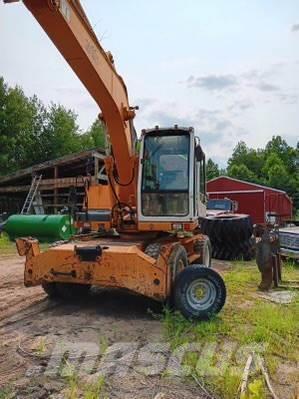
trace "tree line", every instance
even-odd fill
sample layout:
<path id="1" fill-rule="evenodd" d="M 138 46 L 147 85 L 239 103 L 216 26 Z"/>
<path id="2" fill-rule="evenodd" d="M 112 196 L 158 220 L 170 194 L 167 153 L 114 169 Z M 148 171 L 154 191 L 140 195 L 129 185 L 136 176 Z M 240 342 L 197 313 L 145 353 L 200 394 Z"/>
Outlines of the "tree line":
<path id="1" fill-rule="evenodd" d="M 87 131 L 82 131 L 77 122 L 77 115 L 71 110 L 67 109 L 62 105 L 53 103 L 46 107 L 36 96 L 27 97 L 19 86 L 10 87 L 5 83 L 4 79 L 0 77 L 0 175 L 4 175 L 26 167 L 72 153 L 92 148 L 105 146 L 105 139 L 104 130 L 99 120 L 96 120 Z"/>
<path id="2" fill-rule="evenodd" d="M 242 141 L 238 142 L 230 158 L 226 169 L 221 169 L 212 159 L 208 159 L 207 164 L 207 176 L 208 180 L 212 179 L 221 175 L 226 175 L 234 178 L 275 188 L 285 191 L 293 198 L 296 208 L 299 209 L 299 141 L 296 147 L 290 146 L 280 135 L 276 135 L 266 144 L 265 148 L 260 148 L 256 149 L 248 147 L 246 143 Z"/>
<path id="3" fill-rule="evenodd" d="M 19 86 L 11 87 L 0 77 L 0 175 L 4 175 L 26 167 L 72 153 L 94 148 L 105 147 L 105 135 L 103 126 L 99 120 L 95 121 L 87 131 L 82 131 L 77 122 L 77 116 L 73 111 L 55 103 L 46 106 L 35 96 L 27 97 Z M 223 175 L 284 190 L 294 199 L 299 209 L 299 141 L 296 147 L 290 146 L 281 136 L 276 135 L 266 144 L 265 148 L 257 149 L 248 147 L 246 143 L 242 141 L 237 144 L 230 158 L 226 169 L 222 169 L 210 158 L 207 162 L 207 180 Z"/>

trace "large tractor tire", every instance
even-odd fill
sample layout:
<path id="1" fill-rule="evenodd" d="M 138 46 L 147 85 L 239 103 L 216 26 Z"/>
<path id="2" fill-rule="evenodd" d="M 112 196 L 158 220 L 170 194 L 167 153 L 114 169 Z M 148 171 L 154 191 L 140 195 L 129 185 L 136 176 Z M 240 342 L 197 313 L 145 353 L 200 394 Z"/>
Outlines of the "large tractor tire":
<path id="1" fill-rule="evenodd" d="M 212 255 L 214 258 L 224 260 L 251 260 L 254 256 L 254 240 L 252 239 L 253 229 L 253 225 L 250 216 L 246 215 L 230 214 L 232 215 L 212 216 L 206 217 L 201 222 L 201 232 L 209 237 L 213 248 Z"/>
<path id="2" fill-rule="evenodd" d="M 187 267 L 177 275 L 175 283 L 174 294 L 174 305 L 186 318 L 196 320 L 207 320 L 219 313 L 225 303 L 226 297 L 226 288 L 222 277 L 214 270 L 201 265 L 193 265 Z"/>

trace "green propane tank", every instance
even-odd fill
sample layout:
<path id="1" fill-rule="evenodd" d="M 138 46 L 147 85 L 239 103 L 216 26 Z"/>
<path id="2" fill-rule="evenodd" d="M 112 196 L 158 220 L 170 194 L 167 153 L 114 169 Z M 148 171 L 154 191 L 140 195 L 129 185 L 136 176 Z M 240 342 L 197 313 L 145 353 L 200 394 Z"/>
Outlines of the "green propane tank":
<path id="1" fill-rule="evenodd" d="M 73 225 L 73 219 L 68 215 L 12 215 L 7 219 L 4 230 L 8 235 L 11 240 L 13 240 L 18 237 L 26 237 L 30 236 L 38 239 L 41 241 L 46 241 L 67 240 L 75 233 L 75 229 Z"/>

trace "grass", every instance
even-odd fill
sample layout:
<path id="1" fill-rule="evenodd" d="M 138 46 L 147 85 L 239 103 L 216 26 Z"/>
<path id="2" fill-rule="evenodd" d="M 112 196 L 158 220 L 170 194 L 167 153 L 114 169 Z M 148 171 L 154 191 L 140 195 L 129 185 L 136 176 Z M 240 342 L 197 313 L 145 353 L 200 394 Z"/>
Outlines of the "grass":
<path id="1" fill-rule="evenodd" d="M 9 240 L 8 236 L 4 233 L 0 235 L 0 255 L 5 254 L 10 254 L 16 252 L 16 247 L 14 242 Z"/>
<path id="2" fill-rule="evenodd" d="M 66 380 L 67 386 L 65 393 L 65 399 L 77 399 L 81 398 L 86 399 L 108 399 L 105 393 L 105 380 L 104 376 L 99 376 L 95 381 L 91 382 L 86 382 L 82 381 L 79 376 L 73 365 L 66 361 L 61 371 L 61 376 Z"/>
<path id="3" fill-rule="evenodd" d="M 98 378 L 98 379 L 95 383 L 91 384 L 87 384 L 83 393 L 83 398 L 86 399 L 97 399 L 104 398 L 103 393 L 105 386 L 105 380 L 103 376 L 102 376 Z"/>
<path id="4" fill-rule="evenodd" d="M 237 394 L 247 357 L 251 349 L 246 349 L 252 346 L 261 350 L 269 373 L 273 375 L 282 358 L 292 362 L 298 361 L 299 349 L 299 304 L 298 295 L 294 303 L 286 305 L 281 305 L 264 300 L 257 295 L 257 287 L 260 280 L 260 275 L 254 263 L 235 262 L 232 270 L 224 275 L 227 288 L 227 302 L 221 313 L 216 317 L 208 322 L 194 323 L 185 320 L 180 314 L 167 312 L 164 319 L 165 333 L 173 348 L 186 344 L 195 342 L 201 344 L 203 349 L 199 360 L 198 353 L 189 353 L 185 356 L 184 364 L 190 366 L 193 374 L 203 379 L 209 388 L 225 399 L 234 398 Z M 250 380 L 246 399 L 264 399 L 264 381 L 258 371 Z M 283 269 L 283 278 L 293 280 L 298 279 L 298 267 L 289 263 Z M 210 358 L 202 355 L 211 344 L 216 345 Z M 218 373 L 222 363 L 225 366 L 222 373 Z M 240 357 L 244 349 L 245 356 Z M 208 375 L 212 373 L 212 377 Z"/>
<path id="5" fill-rule="evenodd" d="M 10 240 L 6 234 L 4 233 L 0 235 L 0 256 L 3 255 L 10 255 L 17 254 L 17 251 L 15 242 Z M 40 243 L 41 252 L 42 251 L 44 251 L 48 249 L 50 243 L 44 242 L 42 243 Z"/>
<path id="6" fill-rule="evenodd" d="M 41 356 L 45 353 L 47 349 L 47 345 L 46 338 L 41 336 L 37 343 L 35 348 L 34 349 L 37 354 Z"/>
<path id="7" fill-rule="evenodd" d="M 14 395 L 13 391 L 12 389 L 8 387 L 9 388 L 5 387 L 7 388 L 0 388 L 0 399 L 13 399 Z"/>

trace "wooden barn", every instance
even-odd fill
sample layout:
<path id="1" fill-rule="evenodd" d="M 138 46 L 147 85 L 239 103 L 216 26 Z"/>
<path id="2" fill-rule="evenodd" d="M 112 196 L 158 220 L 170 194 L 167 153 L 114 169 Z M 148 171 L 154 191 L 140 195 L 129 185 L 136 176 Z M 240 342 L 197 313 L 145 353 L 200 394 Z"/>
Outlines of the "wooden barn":
<path id="1" fill-rule="evenodd" d="M 55 159 L 23 169 L 9 175 L 4 176 L 0 176 L 0 215 L 6 212 L 9 214 L 16 213 L 20 213 L 33 181 L 34 177 L 38 177 L 39 182 L 37 187 L 38 195 L 38 204 L 34 203 L 43 212 L 35 212 L 48 214 L 57 213 L 70 203 L 70 194 L 74 200 L 74 193 L 75 193 L 77 209 L 81 210 L 83 204 L 85 192 L 85 186 L 90 180 L 94 183 L 101 182 L 107 182 L 104 165 L 105 152 L 101 149 L 93 149 Z"/>
<path id="2" fill-rule="evenodd" d="M 292 219 L 293 203 L 289 196 L 284 191 L 269 187 L 236 179 L 226 176 L 221 176 L 210 180 L 207 184 L 207 192 L 210 199 L 219 199 L 228 198 L 237 202 L 237 212 L 240 213 L 248 214 L 252 217 L 253 223 L 265 223 L 268 221 L 274 221 L 281 222 L 286 219 Z"/>

